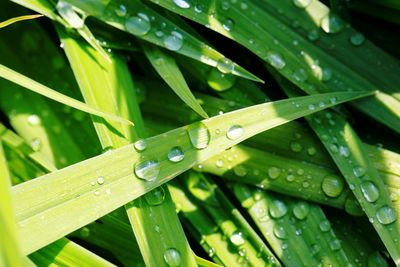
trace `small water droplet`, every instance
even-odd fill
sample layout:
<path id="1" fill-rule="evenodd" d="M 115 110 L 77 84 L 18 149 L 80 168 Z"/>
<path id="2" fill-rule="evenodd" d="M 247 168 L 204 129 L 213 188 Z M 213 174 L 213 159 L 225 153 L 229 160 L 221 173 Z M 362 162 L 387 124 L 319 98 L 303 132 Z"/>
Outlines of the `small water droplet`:
<path id="1" fill-rule="evenodd" d="M 127 9 L 125 5 L 121 4 L 115 11 L 116 15 L 122 17 L 126 16 L 127 12 Z"/>
<path id="2" fill-rule="evenodd" d="M 150 20 L 149 22 L 148 17 L 146 20 L 146 16 L 132 16 L 125 20 L 125 27 L 127 31 L 133 34 L 138 36 L 142 36 L 146 34 L 150 31 L 151 27 Z"/>
<path id="3" fill-rule="evenodd" d="M 203 149 L 207 147 L 210 141 L 210 134 L 209 129 L 201 122 L 200 122 L 189 125 L 187 130 L 189 135 L 190 140 L 193 146 L 197 149 Z"/>
<path id="4" fill-rule="evenodd" d="M 199 3 L 200 4 L 196 4 L 194 8 L 194 11 L 199 14 L 203 12 L 204 8 L 204 5 L 203 5 Z"/>
<path id="5" fill-rule="evenodd" d="M 179 162 L 183 160 L 184 158 L 184 154 L 181 148 L 176 146 L 176 147 L 171 148 L 168 152 L 167 156 L 169 161 L 174 162 Z"/>
<path id="6" fill-rule="evenodd" d="M 168 266 L 173 267 L 177 267 L 181 265 L 181 255 L 179 251 L 175 248 L 170 248 L 166 250 L 163 255 L 164 260 L 167 264 Z M 174 0 L 177 1 L 179 0 Z"/>
<path id="7" fill-rule="evenodd" d="M 224 166 L 224 161 L 220 159 L 216 161 L 216 167 L 221 168 Z"/>
<path id="8" fill-rule="evenodd" d="M 245 238 L 244 240 L 243 233 L 240 231 L 236 231 L 229 237 L 231 238 L 229 238 L 233 245 L 238 246 L 240 246 L 244 244 L 245 242 Z"/>
<path id="9" fill-rule="evenodd" d="M 307 216 L 309 213 L 310 208 L 308 203 L 306 202 L 301 201 L 297 203 L 296 203 L 294 207 L 293 208 L 293 213 L 296 218 L 300 220 L 304 220 Z"/>
<path id="10" fill-rule="evenodd" d="M 360 166 L 355 166 L 353 169 L 353 173 L 357 178 L 361 178 L 360 177 L 364 176 L 366 171 L 364 167 Z"/>
<path id="11" fill-rule="evenodd" d="M 377 219 L 380 223 L 385 225 L 390 224 L 397 220 L 397 215 L 395 210 L 391 207 L 387 205 L 384 205 L 377 210 L 376 215 Z"/>
<path id="12" fill-rule="evenodd" d="M 321 249 L 320 245 L 316 244 L 312 244 L 311 247 L 311 251 L 312 255 L 317 255 L 315 254 L 319 253 L 320 249 Z"/>
<path id="13" fill-rule="evenodd" d="M 181 49 L 183 45 L 183 36 L 179 33 L 175 31 L 174 31 L 169 35 L 165 36 L 163 39 L 163 43 L 165 47 L 166 48 L 172 51 L 177 51 Z"/>
<path id="14" fill-rule="evenodd" d="M 286 180 L 289 182 L 293 182 L 294 181 L 296 177 L 292 174 L 288 174 L 290 175 L 287 175 Z"/>
<path id="15" fill-rule="evenodd" d="M 364 43 L 365 39 L 364 35 L 358 32 L 355 33 L 350 36 L 350 40 L 351 44 L 353 44 L 355 46 L 359 46 Z"/>
<path id="16" fill-rule="evenodd" d="M 333 143 L 332 142 L 329 146 L 329 150 L 333 153 L 338 153 L 339 151 L 339 149 L 337 145 Z"/>
<path id="17" fill-rule="evenodd" d="M 368 202 L 374 202 L 378 200 L 379 196 L 379 190 L 376 186 L 372 181 L 363 181 L 360 186 L 364 197 Z"/>
<path id="18" fill-rule="evenodd" d="M 189 1 L 187 0 L 173 0 L 174 4 L 179 7 L 185 9 L 187 9 L 191 7 L 191 5 Z"/>
<path id="19" fill-rule="evenodd" d="M 104 184 L 105 180 L 104 178 L 100 176 L 100 177 L 97 178 L 97 184 L 102 185 Z"/>
<path id="20" fill-rule="evenodd" d="M 332 239 L 331 241 L 330 239 L 329 246 L 332 251 L 336 251 L 340 249 L 341 247 L 341 242 L 337 239 Z"/>
<path id="21" fill-rule="evenodd" d="M 144 151 L 146 149 L 147 145 L 145 141 L 146 140 L 141 139 L 143 140 L 139 140 L 134 143 L 134 146 L 137 151 L 140 152 Z"/>
<path id="22" fill-rule="evenodd" d="M 307 73 L 304 69 L 300 68 L 293 72 L 292 77 L 295 81 L 300 82 L 304 82 L 306 81 L 308 77 Z"/>
<path id="23" fill-rule="evenodd" d="M 294 152 L 301 152 L 303 150 L 303 146 L 299 143 L 295 141 L 296 142 L 291 142 L 290 145 L 291 150 Z"/>
<path id="24" fill-rule="evenodd" d="M 286 66 L 286 62 L 285 61 L 281 55 L 275 52 L 268 52 L 266 56 L 266 60 L 274 67 L 277 69 L 282 69 Z"/>
<path id="25" fill-rule="evenodd" d="M 306 181 L 302 183 L 303 188 L 308 188 L 310 185 L 310 183 Z"/>
<path id="26" fill-rule="evenodd" d="M 332 14 L 327 14 L 321 21 L 321 27 L 325 33 L 338 33 L 343 27 L 343 23 L 341 19 L 337 16 Z"/>
<path id="27" fill-rule="evenodd" d="M 160 186 L 145 194 L 145 199 L 148 204 L 154 206 L 161 205 L 165 198 L 165 192 L 163 188 L 163 187 Z"/>
<path id="28" fill-rule="evenodd" d="M 301 8 L 305 8 L 311 4 L 312 0 L 293 0 L 293 4 L 297 7 Z"/>
<path id="29" fill-rule="evenodd" d="M 227 31 L 231 31 L 234 25 L 234 21 L 232 19 L 228 18 L 226 18 L 223 23 L 223 28 Z"/>
<path id="30" fill-rule="evenodd" d="M 339 149 L 339 154 L 344 157 L 348 158 L 350 156 L 350 152 L 348 148 L 345 146 L 340 146 Z"/>
<path id="31" fill-rule="evenodd" d="M 225 73 L 231 73 L 234 69 L 234 63 L 229 59 L 224 57 L 224 58 L 219 59 L 217 63 L 217 68 L 220 72 Z"/>
<path id="32" fill-rule="evenodd" d="M 276 237 L 280 239 L 287 239 L 287 234 L 284 227 L 282 225 L 278 224 L 276 224 L 275 226 L 274 224 L 273 232 Z"/>
<path id="33" fill-rule="evenodd" d="M 328 220 L 324 220 L 320 222 L 319 227 L 322 232 L 327 232 L 331 229 L 331 225 L 329 221 Z"/>
<path id="34" fill-rule="evenodd" d="M 227 130 L 226 135 L 228 139 L 232 140 L 236 140 L 242 137 L 244 133 L 244 129 L 239 125 L 231 125 Z"/>
<path id="35" fill-rule="evenodd" d="M 138 178 L 143 179 L 147 181 L 153 181 L 158 177 L 160 170 L 160 164 L 158 161 L 154 160 L 148 160 L 137 163 L 134 169 L 135 173 Z"/>
<path id="36" fill-rule="evenodd" d="M 338 197 L 343 191 L 344 187 L 344 183 L 343 178 L 342 178 L 338 176 L 328 175 L 323 180 L 322 185 L 322 189 L 325 194 L 330 197 Z"/>
<path id="37" fill-rule="evenodd" d="M 268 170 L 268 176 L 272 179 L 276 179 L 280 176 L 281 172 L 281 169 L 277 167 L 273 166 L 274 167 L 270 167 Z"/>
<path id="38" fill-rule="evenodd" d="M 332 97 L 331 99 L 330 97 L 330 103 L 332 104 L 336 104 L 337 102 L 337 98 L 336 97 Z"/>
<path id="39" fill-rule="evenodd" d="M 316 151 L 315 147 L 311 147 L 307 149 L 307 154 L 311 156 L 314 156 L 315 155 L 317 151 Z"/>
<path id="40" fill-rule="evenodd" d="M 34 138 L 31 142 L 30 144 L 33 150 L 35 151 L 39 151 L 41 149 L 42 143 L 40 138 Z"/>
<path id="41" fill-rule="evenodd" d="M 307 35 L 307 38 L 311 41 L 315 41 L 319 39 L 320 37 L 319 33 L 318 31 L 314 29 L 314 30 L 309 31 Z"/>
<path id="42" fill-rule="evenodd" d="M 287 208 L 284 202 L 279 200 L 273 200 L 270 205 L 269 208 L 269 213 L 271 216 L 272 217 L 276 219 L 283 217 L 287 212 Z"/>
<path id="43" fill-rule="evenodd" d="M 37 126 L 41 124 L 41 120 L 39 116 L 35 114 L 31 114 L 33 115 L 29 115 L 27 119 L 28 123 L 32 126 Z"/>
<path id="44" fill-rule="evenodd" d="M 237 165 L 239 166 L 235 166 L 233 169 L 234 172 L 237 176 L 242 177 L 247 175 L 247 172 L 246 168 L 242 165 Z"/>

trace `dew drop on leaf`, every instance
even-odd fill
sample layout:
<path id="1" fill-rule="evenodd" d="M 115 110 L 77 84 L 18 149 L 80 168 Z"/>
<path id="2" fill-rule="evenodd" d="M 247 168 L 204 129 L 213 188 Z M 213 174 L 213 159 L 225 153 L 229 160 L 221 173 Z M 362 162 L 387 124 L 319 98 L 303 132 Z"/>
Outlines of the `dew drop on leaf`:
<path id="1" fill-rule="evenodd" d="M 163 38 L 163 43 L 166 49 L 173 51 L 177 51 L 181 49 L 183 45 L 183 36 L 179 33 L 175 31 L 174 31 L 169 35 L 168 35 Z"/>
<path id="2" fill-rule="evenodd" d="M 222 25 L 225 30 L 227 31 L 231 31 L 234 25 L 234 21 L 230 18 L 226 18 L 223 22 L 223 25 Z"/>
<path id="3" fill-rule="evenodd" d="M 231 238 L 229 238 L 233 245 L 234 244 L 236 246 L 240 246 L 244 244 L 245 242 L 245 238 L 244 240 L 243 233 L 240 231 L 236 231 L 229 237 Z"/>
<path id="4" fill-rule="evenodd" d="M 175 248 L 170 248 L 166 250 L 165 251 L 163 255 L 164 260 L 168 266 L 173 267 L 177 267 L 181 265 L 181 261 L 182 261 L 180 252 Z"/>
<path id="5" fill-rule="evenodd" d="M 141 152 L 145 150 L 147 146 L 146 142 L 144 141 L 146 140 L 139 140 L 135 142 L 134 145 L 135 149 L 139 152 Z"/>
<path id="6" fill-rule="evenodd" d="M 341 19 L 338 16 L 331 14 L 328 13 L 321 21 L 321 27 L 325 33 L 338 33 L 343 27 L 343 23 Z"/>
<path id="7" fill-rule="evenodd" d="M 345 183 L 344 184 L 343 178 L 342 178 L 338 176 L 328 175 L 323 179 L 322 186 L 322 190 L 327 196 L 332 197 L 338 197 L 343 191 Z"/>
<path id="8" fill-rule="evenodd" d="M 147 160 L 141 162 L 137 164 L 134 168 L 135 173 L 138 178 L 143 179 L 147 181 L 152 181 L 156 180 L 159 174 L 160 170 L 160 164 L 158 161 L 154 160 Z"/>
<path id="9" fill-rule="evenodd" d="M 145 194 L 145 198 L 146 202 L 150 205 L 155 206 L 162 204 L 165 198 L 165 192 L 163 188 L 163 187 L 160 186 Z"/>
<path id="10" fill-rule="evenodd" d="M 179 162 L 183 160 L 184 158 L 184 154 L 181 148 L 179 147 L 172 147 L 168 152 L 167 156 L 169 161 L 174 162 Z"/>
<path id="11" fill-rule="evenodd" d="M 379 196 L 379 190 L 373 181 L 363 181 L 360 186 L 362 193 L 365 199 L 369 202 L 374 202 L 378 200 Z"/>
<path id="12" fill-rule="evenodd" d="M 283 217 L 287 212 L 287 208 L 284 202 L 279 200 L 273 200 L 270 205 L 269 208 L 269 213 L 271 216 L 272 217 L 276 219 Z"/>
<path id="13" fill-rule="evenodd" d="M 121 4 L 115 11 L 116 15 L 122 17 L 126 16 L 127 12 L 127 9 L 125 5 Z"/>
<path id="14" fill-rule="evenodd" d="M 145 17 L 147 16 L 132 16 L 128 18 L 127 18 L 125 22 L 125 27 L 127 31 L 133 34 L 138 36 L 142 36 L 146 34 L 150 31 L 151 27 L 150 21 Z"/>
<path id="15" fill-rule="evenodd" d="M 280 239 L 287 239 L 287 234 L 285 229 L 282 225 L 278 224 L 276 224 L 275 226 L 274 224 L 273 232 L 276 237 Z"/>
<path id="16" fill-rule="evenodd" d="M 266 56 L 266 60 L 274 67 L 277 69 L 282 69 L 286 66 L 286 62 L 285 61 L 281 55 L 275 52 L 268 52 Z"/>
<path id="17" fill-rule="evenodd" d="M 329 221 L 328 220 L 324 220 L 320 222 L 319 227 L 322 232 L 326 232 L 330 230 L 331 229 L 331 225 Z"/>
<path id="18" fill-rule="evenodd" d="M 196 149 L 203 149 L 207 147 L 210 142 L 210 134 L 209 130 L 202 122 L 198 122 L 190 125 L 187 130 L 188 132 L 189 137 L 192 144 Z"/>
<path id="19" fill-rule="evenodd" d="M 234 63 L 229 59 L 224 57 L 219 60 L 218 59 L 217 66 L 218 70 L 223 73 L 231 73 L 234 69 Z"/>
<path id="20" fill-rule="evenodd" d="M 173 0 L 174 4 L 180 8 L 185 9 L 191 8 L 190 7 L 191 5 L 189 1 L 187 0 Z"/>
<path id="21" fill-rule="evenodd" d="M 384 205 L 377 210 L 376 215 L 378 222 L 385 225 L 390 224 L 397 220 L 397 215 L 395 210 L 391 207 L 387 205 Z"/>
<path id="22" fill-rule="evenodd" d="M 232 140 L 236 140 L 243 136 L 244 132 L 244 129 L 239 125 L 231 125 L 227 130 L 226 135 L 228 139 Z"/>
<path id="23" fill-rule="evenodd" d="M 359 46 L 364 43 L 365 39 L 364 35 L 358 32 L 355 33 L 350 36 L 350 40 L 351 44 L 353 44 L 355 46 Z"/>
<path id="24" fill-rule="evenodd" d="M 281 169 L 277 167 L 273 166 L 273 167 L 268 168 L 268 176 L 272 179 L 277 179 L 280 175 L 281 173 Z"/>
<path id="25" fill-rule="evenodd" d="M 309 213 L 310 208 L 308 203 L 303 201 L 299 201 L 301 202 L 296 203 L 293 208 L 293 213 L 296 218 L 300 220 L 304 220 L 307 216 Z"/>

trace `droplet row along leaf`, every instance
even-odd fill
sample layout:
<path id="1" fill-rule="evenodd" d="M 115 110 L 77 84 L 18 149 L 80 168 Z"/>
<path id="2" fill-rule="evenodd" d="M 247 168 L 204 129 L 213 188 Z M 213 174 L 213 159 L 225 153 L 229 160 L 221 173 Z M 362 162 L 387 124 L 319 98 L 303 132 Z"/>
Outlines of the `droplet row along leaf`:
<path id="1" fill-rule="evenodd" d="M 79 163 L 71 167 L 60 170 L 14 187 L 13 192 L 17 203 L 16 212 L 21 234 L 24 238 L 23 251 L 28 253 L 104 215 L 118 207 L 162 184 L 199 162 L 203 161 L 244 140 L 260 132 L 277 126 L 286 122 L 322 109 L 318 108 L 312 111 L 307 108 L 310 102 L 326 100 L 333 97 L 337 97 L 337 104 L 361 96 L 355 93 L 333 93 L 293 99 L 258 105 L 215 117 L 147 139 L 147 149 L 140 153 L 135 151 L 133 144 Z M 175 140 L 173 146 L 180 146 L 185 154 L 185 159 L 178 163 L 172 163 L 167 160 L 167 152 L 170 148 L 171 140 Z M 225 137 L 227 129 L 233 125 L 241 125 L 243 129 L 243 135 L 235 140 L 231 140 Z M 59 228 L 43 228 L 43 223 L 57 225 L 61 221 L 74 218 L 69 225 Z M 107 182 L 99 187 L 91 184 L 101 175 Z M 150 161 L 150 165 L 146 164 L 138 175 L 137 168 L 134 176 L 131 168 Z M 44 229 L 47 231 L 46 238 L 37 239 Z M 80 218 L 81 208 L 91 212 Z M 45 189 L 47 194 L 42 194 L 37 188 Z M 302 108 L 293 107 L 293 100 Z M 57 186 L 61 183 L 67 185 L 66 188 Z M 157 174 L 157 179 L 153 182 L 147 181 L 154 178 Z M 71 206 L 80 207 L 80 209 L 72 209 Z M 216 129 L 221 129 L 220 134 L 216 133 Z M 22 197 L 27 201 L 17 201 Z M 68 214 L 61 211 L 70 210 Z M 206 148 L 198 149 L 205 145 Z"/>
<path id="2" fill-rule="evenodd" d="M 211 1 L 203 1 L 202 4 L 204 12 L 197 13 L 193 5 L 183 9 L 169 1 L 152 1 L 157 4 L 197 22 L 203 25 L 208 25 L 212 29 L 232 39 L 246 47 L 273 66 L 283 75 L 297 85 L 303 90 L 309 93 L 332 91 L 342 91 L 353 90 L 360 91 L 380 89 L 393 93 L 393 85 L 400 82 L 397 77 L 391 76 L 390 79 L 394 81 L 389 87 L 381 88 L 380 83 L 375 83 L 362 76 L 365 73 L 355 73 L 356 68 L 346 65 L 315 45 L 311 45 L 306 36 L 300 34 L 280 20 L 283 16 L 278 11 L 290 4 L 292 8 L 296 8 L 291 0 L 275 2 L 274 5 L 282 5 L 282 7 L 273 8 L 274 12 L 264 10 L 254 2 L 242 3 L 237 2 L 230 4 L 228 8 L 224 8 L 222 4 Z M 396 131 L 400 128 L 400 121 L 398 117 L 398 108 L 393 108 L 400 106 L 399 102 L 391 96 L 383 93 L 381 97 L 366 99 L 354 103 L 359 109 Z M 370 44 L 369 48 L 380 57 L 372 59 L 375 73 L 382 73 L 376 63 L 381 56 L 398 66 L 396 62 L 378 48 Z M 227 31 L 222 25 L 225 18 L 236 18 L 234 29 Z M 326 15 L 329 10 L 318 1 L 313 1 L 313 6 L 317 5 Z M 365 65 L 361 57 L 351 59 L 359 65 Z M 368 105 L 380 110 L 379 117 L 367 107 Z M 338 45 L 353 49 L 352 44 L 338 42 Z M 329 43 L 336 41 L 330 37 L 326 37 Z M 272 4 L 263 2 L 264 7 Z M 250 24 L 252 31 L 247 31 Z M 328 70 L 335 69 L 334 73 Z M 294 12 L 290 15 L 299 14 Z"/>

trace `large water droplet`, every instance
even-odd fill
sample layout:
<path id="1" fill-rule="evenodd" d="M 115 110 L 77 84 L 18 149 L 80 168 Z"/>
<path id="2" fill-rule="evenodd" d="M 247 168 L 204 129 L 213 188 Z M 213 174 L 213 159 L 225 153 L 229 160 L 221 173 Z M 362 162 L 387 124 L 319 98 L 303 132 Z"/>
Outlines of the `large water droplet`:
<path id="1" fill-rule="evenodd" d="M 375 202 L 379 197 L 379 190 L 376 186 L 372 181 L 365 181 L 361 183 L 360 187 L 364 197 L 368 202 Z"/>
<path id="2" fill-rule="evenodd" d="M 210 134 L 209 129 L 201 122 L 200 122 L 189 125 L 187 130 L 189 135 L 190 140 L 193 146 L 197 149 L 203 149 L 207 147 L 210 141 Z"/>
<path id="3" fill-rule="evenodd" d="M 150 31 L 151 27 L 150 21 L 145 17 L 147 16 L 132 16 L 125 20 L 125 27 L 127 31 L 133 34 L 138 36 L 142 36 L 146 34 Z"/>
<path id="4" fill-rule="evenodd" d="M 302 201 L 297 203 L 296 203 L 294 207 L 293 208 L 293 213 L 296 218 L 300 220 L 304 220 L 307 216 L 309 212 L 310 208 L 308 203 Z"/>
<path id="5" fill-rule="evenodd" d="M 164 253 L 163 257 L 168 266 L 173 267 L 177 267 L 181 265 L 181 255 L 179 251 L 177 249 L 173 248 L 168 248 Z"/>
<path id="6" fill-rule="evenodd" d="M 332 14 L 327 14 L 321 21 L 321 28 L 327 33 L 338 33 L 343 27 L 343 23 L 341 19 L 337 16 Z"/>
<path id="7" fill-rule="evenodd" d="M 228 31 L 231 31 L 234 25 L 234 21 L 232 19 L 228 18 L 226 18 L 223 23 L 223 28 Z"/>
<path id="8" fill-rule="evenodd" d="M 174 31 L 170 33 L 172 34 L 171 35 L 165 36 L 163 40 L 164 47 L 172 51 L 177 51 L 182 48 L 183 44 L 183 36 L 179 33 L 175 31 Z"/>
<path id="9" fill-rule="evenodd" d="M 234 85 L 237 77 L 231 74 L 226 74 L 221 72 L 217 69 L 216 68 L 212 68 L 209 73 L 207 78 L 207 82 L 209 86 L 213 89 L 217 91 L 224 91 L 229 89 Z"/>
<path id="10" fill-rule="evenodd" d="M 153 181 L 158 177 L 160 170 L 160 164 L 158 161 L 154 160 L 147 160 L 136 164 L 136 165 L 134 169 L 136 176 L 147 181 Z"/>
<path id="11" fill-rule="evenodd" d="M 326 232 L 330 230 L 331 229 L 331 225 L 329 221 L 328 220 L 324 220 L 320 222 L 319 227 L 322 232 Z"/>
<path id="12" fill-rule="evenodd" d="M 300 8 L 306 8 L 307 6 L 311 4 L 312 0 L 293 0 L 294 5 Z"/>
<path id="13" fill-rule="evenodd" d="M 145 199 L 148 204 L 154 206 L 161 205 L 165 198 L 165 192 L 163 188 L 163 187 L 160 186 L 145 194 Z"/>
<path id="14" fill-rule="evenodd" d="M 274 67 L 277 69 L 282 69 L 286 66 L 286 62 L 285 61 L 281 55 L 275 52 L 268 52 L 266 58 L 269 63 Z"/>
<path id="15" fill-rule="evenodd" d="M 358 32 L 353 34 L 352 34 L 350 38 L 350 41 L 353 45 L 358 46 L 359 46 L 364 43 L 365 39 L 364 35 Z"/>
<path id="16" fill-rule="evenodd" d="M 233 245 L 234 244 L 236 246 L 240 246 L 244 244 L 245 242 L 245 238 L 244 240 L 243 233 L 240 231 L 236 231 L 229 237 L 231 238 L 229 238 Z"/>
<path id="17" fill-rule="evenodd" d="M 168 159 L 172 162 L 179 162 L 183 160 L 184 156 L 184 154 L 181 148 L 179 147 L 172 147 L 168 152 L 168 156 L 167 154 Z"/>
<path id="18" fill-rule="evenodd" d="M 323 180 L 322 185 L 322 189 L 325 194 L 330 197 L 337 197 L 343 192 L 344 186 L 345 182 L 344 184 L 343 178 L 342 178 L 338 176 L 328 175 Z"/>
<path id="19" fill-rule="evenodd" d="M 145 141 L 146 140 L 139 140 L 135 142 L 134 145 L 135 149 L 139 152 L 144 151 L 146 149 L 147 145 Z"/>
<path id="20" fill-rule="evenodd" d="M 281 169 L 277 167 L 273 166 L 274 167 L 270 167 L 268 170 L 268 176 L 272 179 L 276 179 L 280 176 L 281 172 Z"/>
<path id="21" fill-rule="evenodd" d="M 222 59 L 218 60 L 217 67 L 220 72 L 225 73 L 230 73 L 232 72 L 234 68 L 234 64 L 230 59 L 226 58 L 220 58 Z"/>
<path id="22" fill-rule="evenodd" d="M 269 212 L 271 216 L 272 217 L 277 219 L 283 217 L 287 212 L 287 208 L 284 202 L 279 200 L 273 200 L 270 205 L 269 208 Z"/>
<path id="23" fill-rule="evenodd" d="M 276 237 L 280 239 L 287 239 L 287 234 L 284 227 L 282 225 L 278 224 L 276 224 L 275 226 L 274 224 L 273 232 Z"/>
<path id="24" fill-rule="evenodd" d="M 387 205 L 383 206 L 377 210 L 376 215 L 377 218 L 380 223 L 385 225 L 393 223 L 395 220 L 396 222 L 397 216 L 396 211 L 391 207 Z"/>
<path id="25" fill-rule="evenodd" d="M 232 140 L 236 140 L 243 136 L 244 132 L 244 129 L 239 125 L 231 125 L 227 130 L 226 135 L 228 139 Z"/>
<path id="26" fill-rule="evenodd" d="M 191 8 L 190 7 L 191 5 L 189 1 L 187 0 L 173 0 L 174 4 L 179 7 L 185 9 Z"/>

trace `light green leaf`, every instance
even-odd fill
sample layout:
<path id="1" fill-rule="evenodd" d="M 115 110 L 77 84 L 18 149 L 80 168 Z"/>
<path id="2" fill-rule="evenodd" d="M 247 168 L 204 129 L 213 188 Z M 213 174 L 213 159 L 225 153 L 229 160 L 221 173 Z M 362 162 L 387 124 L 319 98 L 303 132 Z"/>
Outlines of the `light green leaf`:
<path id="1" fill-rule="evenodd" d="M 90 114 L 127 124 L 133 125 L 133 123 L 128 120 L 119 117 L 115 115 L 103 112 L 99 110 L 93 108 L 79 101 L 62 94 L 23 75 L 3 65 L 0 65 L 0 77 L 4 78 L 25 88 L 32 91 L 56 101 Z"/>
<path id="2" fill-rule="evenodd" d="M 182 74 L 173 57 L 162 51 L 158 48 L 152 45 L 148 44 L 143 44 L 143 48 L 146 55 L 152 65 L 163 79 L 178 96 L 189 106 L 201 116 L 204 118 L 208 118 L 208 116 L 196 99 L 190 90 Z"/>
<path id="3" fill-rule="evenodd" d="M 8 20 L 1 22 L 0 23 L 0 28 L 2 28 L 14 23 L 21 21 L 35 19 L 43 16 L 44 15 L 37 14 L 35 15 L 28 15 L 20 16 L 8 19 Z"/>

